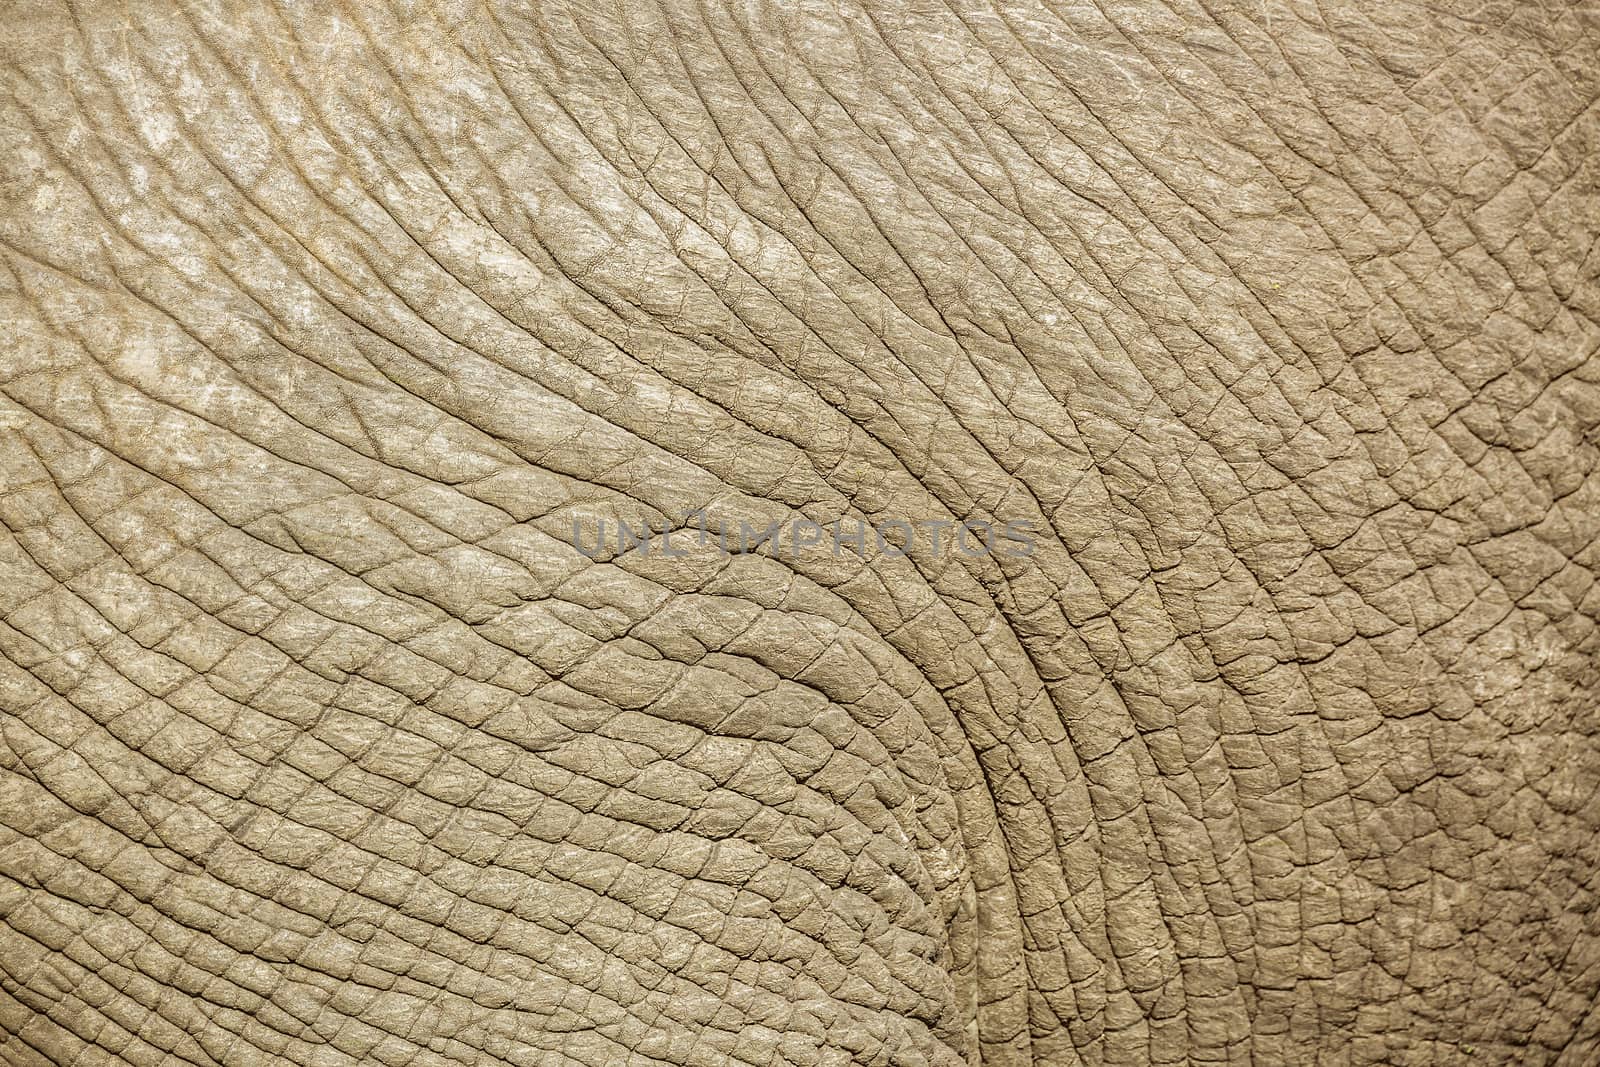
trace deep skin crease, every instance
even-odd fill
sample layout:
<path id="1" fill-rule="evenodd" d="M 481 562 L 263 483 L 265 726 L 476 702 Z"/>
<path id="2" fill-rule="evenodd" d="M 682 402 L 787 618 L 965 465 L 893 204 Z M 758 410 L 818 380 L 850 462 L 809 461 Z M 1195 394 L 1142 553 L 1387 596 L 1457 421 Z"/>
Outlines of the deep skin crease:
<path id="1" fill-rule="evenodd" d="M 9 1064 L 571 1065 L 1592 1064 L 1600 1060 L 1600 25 L 1583 4 L 916 2 L 126 3 L 6 4 L 0 107 L 0 1061 Z M 720 550 L 740 531 L 839 523 L 871 531 L 898 522 L 1031 530 L 1030 552 Z M 572 529 L 649 529 L 667 551 L 580 551 Z"/>

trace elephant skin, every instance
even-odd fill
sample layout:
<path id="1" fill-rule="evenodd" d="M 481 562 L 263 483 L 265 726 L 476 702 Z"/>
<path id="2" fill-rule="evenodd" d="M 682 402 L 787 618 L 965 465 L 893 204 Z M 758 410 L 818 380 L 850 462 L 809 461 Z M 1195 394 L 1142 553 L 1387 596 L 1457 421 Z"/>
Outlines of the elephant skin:
<path id="1" fill-rule="evenodd" d="M 6 4 L 0 159 L 0 1058 L 7 1064 L 687 1066 L 1600 1063 L 1600 24 L 1592 4 L 1119 2 L 317 3 Z M 894 523 L 1034 533 L 1013 552 L 908 543 Z M 800 523 L 861 538 L 794 547 Z"/>

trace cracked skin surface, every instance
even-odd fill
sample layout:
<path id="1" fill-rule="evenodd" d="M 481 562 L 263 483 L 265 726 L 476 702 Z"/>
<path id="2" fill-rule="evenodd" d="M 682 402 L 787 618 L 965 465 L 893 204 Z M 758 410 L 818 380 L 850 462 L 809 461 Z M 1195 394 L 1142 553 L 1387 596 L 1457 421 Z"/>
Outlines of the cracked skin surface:
<path id="1" fill-rule="evenodd" d="M 0 1058 L 7 1064 L 224 1065 L 1407 1064 L 1600 1062 L 1600 283 L 1600 32 L 1594 7 L 1500 3 L 666 3 L 7 5 L 0 115 Z M 1023 521 L 1041 531 L 1031 556 L 721 553 L 676 535 L 684 554 L 577 552 L 573 518 L 673 524 L 696 509 L 716 528 L 794 519 Z"/>

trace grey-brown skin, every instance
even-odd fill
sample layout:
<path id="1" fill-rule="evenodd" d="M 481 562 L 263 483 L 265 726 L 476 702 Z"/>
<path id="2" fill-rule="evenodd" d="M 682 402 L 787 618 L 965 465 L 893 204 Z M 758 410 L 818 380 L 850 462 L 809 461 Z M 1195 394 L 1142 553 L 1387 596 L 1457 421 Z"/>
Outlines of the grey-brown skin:
<path id="1" fill-rule="evenodd" d="M 1600 356 L 1600 33 L 1593 5 L 1223 4 L 583 3 L 493 4 L 9 4 L 4 14 L 0 243 L 0 1057 L 6 1064 L 611 1065 L 1600 1063 Z M 677 529 L 652 551 L 587 557 L 570 543 L 573 519 L 673 526 L 695 511 L 715 530 L 787 520 L 1033 522 L 1032 554 L 723 553 Z"/>

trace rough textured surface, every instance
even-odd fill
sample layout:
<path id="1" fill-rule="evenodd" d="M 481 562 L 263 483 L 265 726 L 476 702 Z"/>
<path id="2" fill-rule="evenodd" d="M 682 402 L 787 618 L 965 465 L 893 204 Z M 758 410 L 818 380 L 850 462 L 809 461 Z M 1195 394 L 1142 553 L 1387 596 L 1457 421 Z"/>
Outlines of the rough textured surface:
<path id="1" fill-rule="evenodd" d="M 1600 14 L 1560 3 L 815 3 L 201 4 L 7 4 L 0 103 L 0 1056 L 6 1064 L 701 1065 L 1600 1062 Z M 1032 554 L 722 551 L 683 530 L 592 560 L 572 545 L 573 519 L 673 528 L 697 510 L 713 532 L 807 519 L 1033 522 Z"/>

